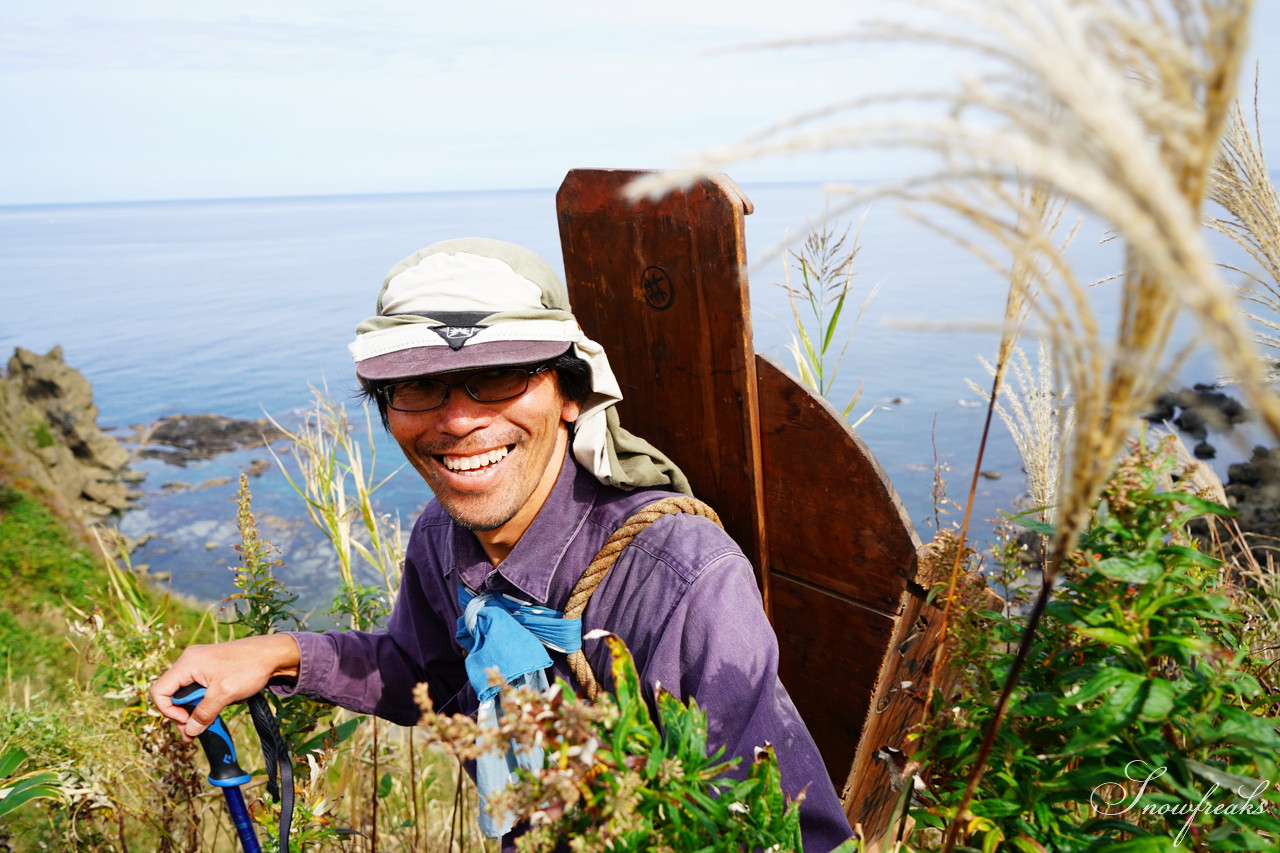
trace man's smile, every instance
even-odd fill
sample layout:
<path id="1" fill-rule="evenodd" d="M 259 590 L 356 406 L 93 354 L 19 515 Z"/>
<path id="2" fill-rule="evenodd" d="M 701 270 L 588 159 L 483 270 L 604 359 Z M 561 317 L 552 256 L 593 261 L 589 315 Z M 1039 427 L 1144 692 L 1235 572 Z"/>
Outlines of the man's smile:
<path id="1" fill-rule="evenodd" d="M 511 452 L 515 445 L 505 445 L 495 449 L 471 455 L 442 454 L 434 456 L 445 468 L 456 474 L 469 475 L 484 473 L 492 469 Z"/>

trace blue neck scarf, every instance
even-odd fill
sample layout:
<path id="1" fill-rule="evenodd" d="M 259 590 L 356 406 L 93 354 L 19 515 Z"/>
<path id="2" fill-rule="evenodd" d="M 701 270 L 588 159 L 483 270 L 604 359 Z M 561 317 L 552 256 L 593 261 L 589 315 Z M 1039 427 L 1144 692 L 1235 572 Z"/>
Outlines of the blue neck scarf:
<path id="1" fill-rule="evenodd" d="M 458 621 L 456 637 L 468 654 L 465 665 L 468 678 L 480 702 L 477 719 L 483 727 L 496 729 L 502 713 L 500 698 L 501 685 L 490 684 L 490 670 L 496 669 L 508 685 L 545 691 L 549 685 L 545 670 L 551 666 L 547 648 L 567 654 L 582 648 L 581 619 L 564 619 L 561 612 L 544 607 L 522 603 L 506 596 L 491 593 L 475 595 L 460 583 L 458 595 L 463 614 Z M 501 837 L 514 826 L 514 815 L 491 816 L 486 807 L 489 798 L 512 782 L 518 767 L 533 772 L 543 769 L 544 751 L 540 748 L 518 751 L 509 743 L 504 751 L 492 750 L 477 758 L 476 781 L 480 799 L 479 822 L 486 837 Z"/>

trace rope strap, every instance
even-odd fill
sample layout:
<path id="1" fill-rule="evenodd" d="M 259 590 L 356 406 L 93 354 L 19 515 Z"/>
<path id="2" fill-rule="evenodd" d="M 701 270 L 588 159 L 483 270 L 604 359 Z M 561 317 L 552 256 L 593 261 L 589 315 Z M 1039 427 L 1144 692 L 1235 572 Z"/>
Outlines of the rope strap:
<path id="1" fill-rule="evenodd" d="M 723 529 L 723 525 L 717 513 L 708 505 L 692 497 L 681 495 L 662 499 L 644 507 L 629 518 L 613 533 L 578 580 L 565 608 L 564 616 L 569 619 L 580 618 L 593 594 L 622 551 L 644 528 L 664 515 L 686 513 L 707 518 Z M 594 701 L 599 692 L 599 685 L 583 651 L 579 649 L 568 656 L 567 660 L 575 677 L 585 690 L 588 697 Z"/>

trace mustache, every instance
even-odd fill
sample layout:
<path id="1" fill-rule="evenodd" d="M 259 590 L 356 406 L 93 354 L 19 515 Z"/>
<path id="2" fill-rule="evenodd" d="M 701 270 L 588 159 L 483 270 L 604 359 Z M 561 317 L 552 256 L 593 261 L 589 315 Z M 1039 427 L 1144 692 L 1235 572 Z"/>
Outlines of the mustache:
<path id="1" fill-rule="evenodd" d="M 494 433 L 487 435 L 471 435 L 456 439 L 436 439 L 417 443 L 415 449 L 422 455 L 446 455 L 467 456 L 519 443 L 520 434 L 513 432 L 508 433 Z"/>

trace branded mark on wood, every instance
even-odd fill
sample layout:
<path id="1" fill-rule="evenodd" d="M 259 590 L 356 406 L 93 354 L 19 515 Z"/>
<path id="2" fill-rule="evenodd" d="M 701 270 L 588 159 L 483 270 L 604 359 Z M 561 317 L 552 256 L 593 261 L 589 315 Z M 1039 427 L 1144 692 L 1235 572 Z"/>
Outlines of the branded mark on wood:
<path id="1" fill-rule="evenodd" d="M 667 310 L 674 301 L 674 286 L 670 277 L 665 270 L 657 266 L 649 266 L 641 273 L 641 286 L 645 301 L 656 310 Z"/>

